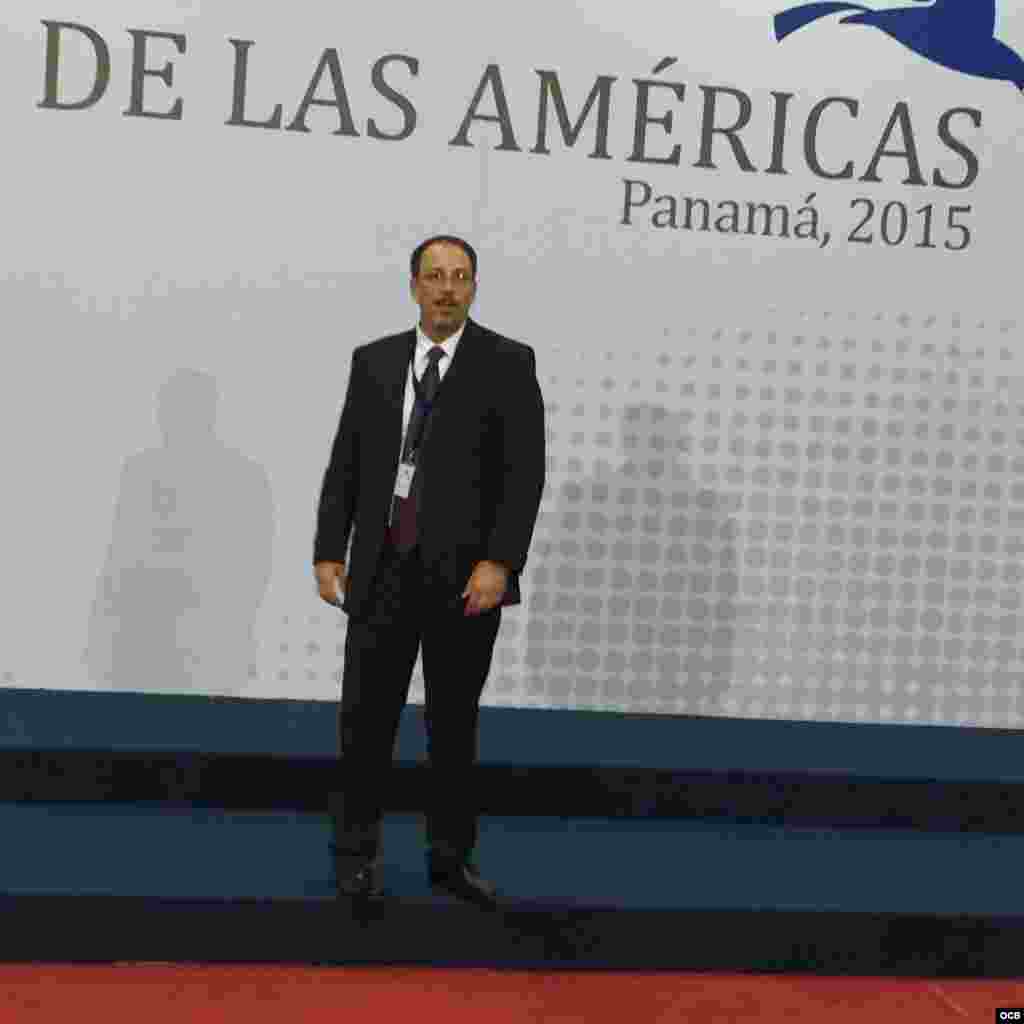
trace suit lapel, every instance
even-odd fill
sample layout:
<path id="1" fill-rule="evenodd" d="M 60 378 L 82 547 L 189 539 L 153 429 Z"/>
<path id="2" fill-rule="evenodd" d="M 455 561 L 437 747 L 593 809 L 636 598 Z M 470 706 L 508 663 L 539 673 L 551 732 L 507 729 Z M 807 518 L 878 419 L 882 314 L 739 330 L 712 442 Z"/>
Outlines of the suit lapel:
<path id="1" fill-rule="evenodd" d="M 403 441 L 403 423 L 404 401 L 408 370 L 414 351 L 416 340 L 416 333 L 415 328 L 396 337 L 394 345 L 388 346 L 386 363 L 381 369 L 381 380 L 386 383 L 388 399 L 383 413 L 384 425 L 384 438 L 387 443 L 387 451 L 400 452 Z"/>
<path id="2" fill-rule="evenodd" d="M 479 386 L 488 364 L 485 351 L 487 339 L 474 322 L 469 318 L 457 346 L 452 364 L 448 369 L 443 379 L 438 407 L 438 412 L 456 407 L 474 393 L 474 388 Z"/>

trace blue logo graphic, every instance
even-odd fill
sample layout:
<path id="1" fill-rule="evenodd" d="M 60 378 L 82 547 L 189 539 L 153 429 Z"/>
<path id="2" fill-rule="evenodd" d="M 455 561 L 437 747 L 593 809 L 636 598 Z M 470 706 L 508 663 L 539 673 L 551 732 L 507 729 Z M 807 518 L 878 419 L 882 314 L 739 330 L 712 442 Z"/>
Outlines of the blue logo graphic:
<path id="1" fill-rule="evenodd" d="M 773 22 L 778 42 L 801 27 L 820 18 L 842 11 L 855 11 L 841 19 L 841 23 L 874 26 L 889 35 L 914 52 L 941 66 L 970 75 L 1012 82 L 1024 92 L 1024 60 L 1013 49 L 994 37 L 996 7 L 995 0 L 935 0 L 926 8 L 908 7 L 874 10 L 858 4 L 835 2 L 815 2 L 792 7 L 776 15 Z"/>

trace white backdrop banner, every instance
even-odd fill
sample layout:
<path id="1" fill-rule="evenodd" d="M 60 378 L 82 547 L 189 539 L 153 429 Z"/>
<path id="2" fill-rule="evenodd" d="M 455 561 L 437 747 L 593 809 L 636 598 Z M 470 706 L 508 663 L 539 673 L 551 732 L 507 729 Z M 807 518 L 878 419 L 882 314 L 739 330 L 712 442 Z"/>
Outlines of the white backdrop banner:
<path id="1" fill-rule="evenodd" d="M 481 254 L 476 319 L 535 348 L 549 421 L 549 482 L 524 580 L 524 605 L 505 614 L 485 703 L 770 718 L 1020 726 L 1024 385 L 1020 348 L 1024 3 L 957 0 L 886 5 L 580 0 L 360 5 L 182 0 L 6 0 L 0 28 L 4 122 L 2 291 L 7 357 L 0 385 L 3 496 L 0 686 L 335 699 L 346 619 L 317 600 L 310 565 L 316 503 L 355 345 L 413 325 L 407 259 L 426 235 L 454 231 Z"/>

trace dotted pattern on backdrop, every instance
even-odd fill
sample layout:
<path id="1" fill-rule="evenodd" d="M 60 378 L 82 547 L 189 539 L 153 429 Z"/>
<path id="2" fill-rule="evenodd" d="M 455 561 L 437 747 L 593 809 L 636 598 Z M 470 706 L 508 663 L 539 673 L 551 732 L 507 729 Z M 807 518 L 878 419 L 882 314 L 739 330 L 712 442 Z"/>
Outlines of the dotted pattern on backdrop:
<path id="1" fill-rule="evenodd" d="M 602 352 L 557 348 L 544 356 L 549 438 L 548 484 L 523 584 L 524 605 L 505 614 L 484 702 L 494 705 L 579 708 L 766 718 L 1020 726 L 1022 530 L 1024 518 L 1024 376 L 1016 372 L 1015 322 L 862 314 L 780 314 L 773 311 L 758 328 L 666 328 L 658 346 Z M 318 679 L 317 659 L 339 679 L 345 623 L 305 641 L 306 681 Z M 410 699 L 423 699 L 419 665 Z"/>

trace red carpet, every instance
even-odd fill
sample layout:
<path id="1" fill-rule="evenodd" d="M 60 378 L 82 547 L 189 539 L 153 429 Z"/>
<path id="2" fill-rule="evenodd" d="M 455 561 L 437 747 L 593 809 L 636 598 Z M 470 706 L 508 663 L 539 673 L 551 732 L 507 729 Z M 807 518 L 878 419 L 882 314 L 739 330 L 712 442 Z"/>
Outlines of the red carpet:
<path id="1" fill-rule="evenodd" d="M 206 966 L 133 964 L 116 966 L 0 965 L 0 1023 L 62 1022 L 97 1018 L 107 1024 L 162 1024 L 166 1022 L 280 1024 L 442 1021 L 446 1024 L 515 1024 L 522 1022 L 608 1024 L 652 1024 L 656 1022 L 827 1021 L 833 1024 L 898 1021 L 902 1024 L 932 1024 L 937 1021 L 993 1021 L 995 1007 L 1024 1004 L 1024 981 L 834 978 L 798 975 L 667 973 L 526 972 L 473 969 L 393 968 L 314 969 L 282 966 Z"/>

